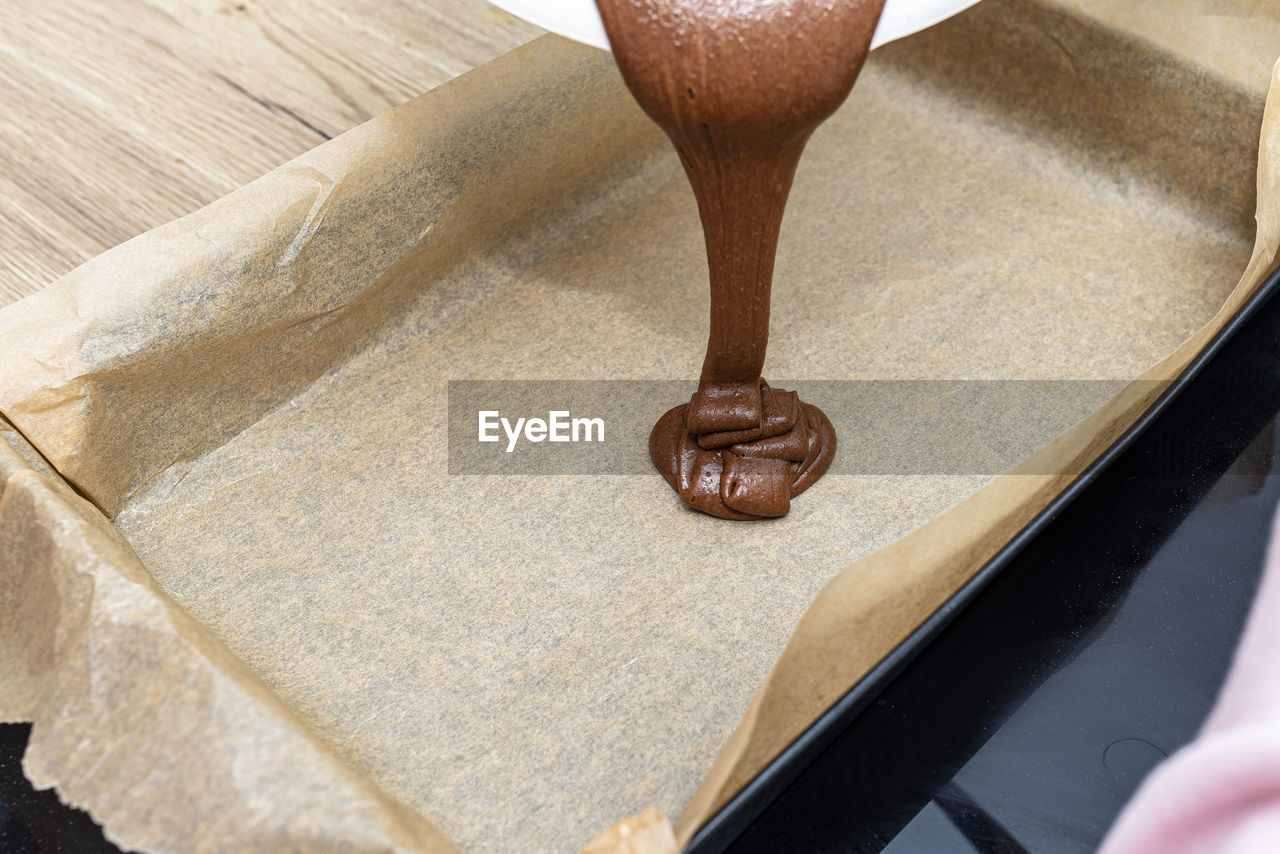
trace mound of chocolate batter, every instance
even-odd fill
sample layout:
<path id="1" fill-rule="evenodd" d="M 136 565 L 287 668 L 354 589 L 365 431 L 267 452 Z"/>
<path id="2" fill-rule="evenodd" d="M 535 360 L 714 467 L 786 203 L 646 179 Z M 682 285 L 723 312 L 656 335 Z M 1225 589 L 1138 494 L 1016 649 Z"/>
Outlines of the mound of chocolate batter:
<path id="1" fill-rule="evenodd" d="M 724 519 L 754 519 L 784 516 L 792 499 L 824 474 L 835 453 L 835 433 L 825 414 L 792 393 L 771 388 L 761 377 L 768 338 L 771 282 L 781 220 L 797 164 L 810 134 L 847 98 L 866 57 L 885 0 L 596 0 L 625 83 L 645 111 L 673 141 L 698 201 L 710 271 L 711 305 L 710 335 L 698 390 L 689 402 L 666 413 L 655 426 L 649 443 L 652 460 L 689 506 Z"/>

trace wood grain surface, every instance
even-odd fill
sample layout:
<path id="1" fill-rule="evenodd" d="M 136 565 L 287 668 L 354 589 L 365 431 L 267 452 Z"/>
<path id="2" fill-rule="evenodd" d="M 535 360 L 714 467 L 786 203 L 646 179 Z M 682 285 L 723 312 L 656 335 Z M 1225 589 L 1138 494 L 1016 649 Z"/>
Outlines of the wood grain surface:
<path id="1" fill-rule="evenodd" d="M 329 138 L 530 39 L 541 31 L 479 0 L 3 0 L 0 11 L 0 306 L 29 294 L 93 256 L 137 234 L 199 208 Z"/>

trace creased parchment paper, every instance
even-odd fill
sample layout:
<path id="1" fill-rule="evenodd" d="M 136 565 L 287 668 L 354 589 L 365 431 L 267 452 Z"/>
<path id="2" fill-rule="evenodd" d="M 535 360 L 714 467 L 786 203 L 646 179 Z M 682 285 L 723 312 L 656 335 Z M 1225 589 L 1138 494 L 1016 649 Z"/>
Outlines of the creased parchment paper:
<path id="1" fill-rule="evenodd" d="M 826 477 L 778 523 L 739 526 L 683 511 L 661 477 L 448 476 L 444 390 L 450 379 L 681 379 L 695 375 L 706 331 L 705 269 L 695 209 L 674 155 L 629 99 L 607 55 L 547 37 L 363 125 L 201 211 L 122 245 L 0 314 L 0 411 L 33 448 L 6 456 L 0 520 L 0 717 L 35 721 L 26 772 L 91 812 L 122 845 L 150 850 L 432 850 L 575 851 L 617 818 L 653 804 L 675 815 L 680 842 L 973 573 L 1069 480 L 1045 475 Z M 796 182 L 780 248 L 768 375 L 815 379 L 1166 379 L 1177 374 L 1274 265 L 1280 231 L 1279 125 L 1269 116 L 1257 156 L 1263 80 L 1255 88 L 1051 2 L 990 0 L 940 27 L 875 53 L 847 106 L 815 136 Z M 1073 464 L 1097 455 L 1152 401 L 1160 383 L 1138 383 L 1040 453 Z M 603 841 L 667 844 L 657 811 Z M 1255 165 L 1260 163 L 1258 243 L 1249 255 Z"/>

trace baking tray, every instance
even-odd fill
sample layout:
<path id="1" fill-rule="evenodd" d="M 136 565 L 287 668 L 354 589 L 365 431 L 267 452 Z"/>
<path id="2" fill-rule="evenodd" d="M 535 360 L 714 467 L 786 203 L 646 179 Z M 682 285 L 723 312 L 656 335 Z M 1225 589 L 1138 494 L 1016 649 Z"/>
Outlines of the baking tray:
<path id="1" fill-rule="evenodd" d="M 23 691 L 2 698 L 8 719 L 35 721 L 25 766 L 32 778 L 89 809 L 128 846 L 182 848 L 213 835 L 243 850 L 273 839 L 379 840 L 387 848 L 443 848 L 441 835 L 474 850 L 574 848 L 616 818 L 657 802 L 691 832 L 946 600 L 1086 463 L 1129 426 L 1263 278 L 1276 222 L 1264 206 L 1264 240 L 1250 262 L 1250 215 L 1262 93 L 1054 3 L 996 0 L 874 56 L 848 105 L 815 135 L 796 183 L 780 252 L 771 377 L 908 380 L 934 377 L 1143 379 L 1046 449 L 1067 468 L 1013 476 L 828 476 L 787 519 L 765 526 L 728 526 L 687 513 L 652 473 L 625 480 L 445 476 L 442 430 L 449 379 L 687 379 L 705 340 L 705 272 L 695 210 L 671 149 L 630 100 L 607 57 L 548 37 L 340 137 L 206 209 L 120 246 L 0 317 L 0 409 L 92 506 L 11 460 L 0 537 L 40 571 L 13 604 L 22 627 L 86 616 L 58 630 L 1 659 Z M 84 589 L 88 612 L 61 604 L 55 592 Z M 94 548 L 71 553 L 68 526 L 92 540 Z M 165 779 L 162 766 L 199 771 Z"/>
<path id="2" fill-rule="evenodd" d="M 1280 488 L 1275 450 L 1280 399 L 1280 299 L 1280 275 L 1273 275 L 1159 403 L 1065 493 L 875 671 L 860 682 L 703 828 L 687 848 L 690 853 L 775 851 L 942 852 L 968 849 L 1067 854 L 1091 851 L 1150 766 L 1193 736 L 1216 694 L 1252 597 Z M 1088 710 L 1052 697 L 1037 710 L 1037 729 L 1056 747 L 998 756 L 996 779 L 1017 781 L 1017 796 L 1004 787 L 974 795 L 953 779 L 1052 675 L 1097 639 L 1095 628 L 1113 621 L 1113 609 L 1134 601 L 1149 616 L 1128 643 L 1141 647 L 1167 643 L 1181 654 L 1179 702 L 1153 704 L 1150 698 L 1168 696 L 1168 684 L 1152 684 L 1144 655 L 1120 659 L 1116 681 L 1070 685 L 1070 694 L 1087 696 Z M 84 814 L 59 804 L 52 793 L 33 793 L 18 764 L 28 728 L 5 725 L 0 750 L 0 846 L 19 854 L 42 854 L 70 844 L 78 851 L 117 851 Z M 1026 779 L 1042 784 L 1047 775 L 1060 799 L 1039 801 L 1053 840 L 1019 841 L 1023 829 L 999 813 L 1030 807 Z M 1129 592 L 1136 578 L 1158 561 L 1177 566 L 1172 593 Z M 1061 759 L 1068 752 L 1098 758 L 1087 770 Z M 1127 730 L 1114 733 L 1116 712 L 1096 713 L 1119 705 Z M 1163 548 L 1175 532 L 1191 544 L 1177 550 Z M 1172 614 L 1167 607 L 1169 594 L 1192 605 Z M 1041 580 L 1045 566 L 1061 571 L 1047 584 Z M 1121 758 L 1109 749 L 1127 747 L 1135 754 Z M 1004 572 L 1004 589 L 987 589 Z M 879 713 L 859 719 L 874 704 Z M 903 827 L 921 825 L 905 837 Z"/>

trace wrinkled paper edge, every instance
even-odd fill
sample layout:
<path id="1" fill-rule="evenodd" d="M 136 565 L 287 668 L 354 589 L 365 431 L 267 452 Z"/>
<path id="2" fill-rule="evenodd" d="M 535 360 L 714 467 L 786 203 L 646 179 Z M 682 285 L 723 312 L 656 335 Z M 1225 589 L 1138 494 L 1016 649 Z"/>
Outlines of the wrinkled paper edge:
<path id="1" fill-rule="evenodd" d="M 125 849 L 174 850 L 197 840 L 218 840 L 217 850 L 274 851 L 282 847 L 390 852 L 454 852 L 453 846 L 413 811 L 393 801 L 348 767 L 231 652 L 162 591 L 125 540 L 99 510 L 0 437 L 0 557 L 0 608 L 9 623 L 34 629 L 24 640 L 10 630 L 0 632 L 0 722 L 34 722 L 22 768 L 36 788 L 55 787 L 64 803 L 90 811 L 112 842 Z M 140 741 L 172 758 L 174 767 L 161 774 L 150 764 L 132 761 L 133 746 Z M 128 651 L 130 667 L 114 666 L 111 679 L 100 678 L 100 659 L 111 648 Z M 152 667 L 162 667 L 176 676 L 164 692 L 154 690 Z M 225 748 L 214 764 L 207 760 L 209 744 Z M 305 810 L 278 810 L 285 803 L 306 803 Z M 220 805 L 222 809 L 192 809 L 193 803 Z M 290 761 L 272 761 L 273 753 Z"/>

